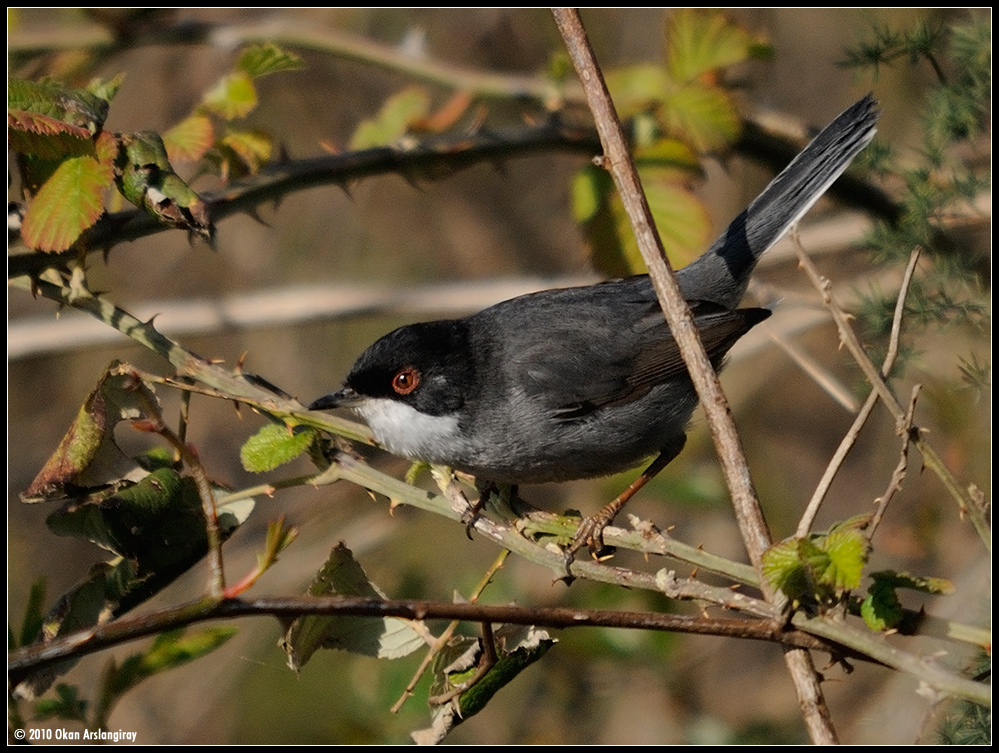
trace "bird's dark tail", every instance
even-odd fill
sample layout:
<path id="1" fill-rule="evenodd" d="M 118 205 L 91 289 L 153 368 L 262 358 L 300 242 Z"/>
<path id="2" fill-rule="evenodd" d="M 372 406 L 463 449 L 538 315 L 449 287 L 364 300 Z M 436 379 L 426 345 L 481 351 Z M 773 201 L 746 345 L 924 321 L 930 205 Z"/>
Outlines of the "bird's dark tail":
<path id="1" fill-rule="evenodd" d="M 753 269 L 759 257 L 781 238 L 791 225 L 800 219 L 846 169 L 854 158 L 873 138 L 879 113 L 875 99 L 870 93 L 841 114 L 821 132 L 806 147 L 729 226 L 708 251 L 677 274 L 686 299 L 712 301 L 729 308 L 737 306 L 743 296 Z"/>

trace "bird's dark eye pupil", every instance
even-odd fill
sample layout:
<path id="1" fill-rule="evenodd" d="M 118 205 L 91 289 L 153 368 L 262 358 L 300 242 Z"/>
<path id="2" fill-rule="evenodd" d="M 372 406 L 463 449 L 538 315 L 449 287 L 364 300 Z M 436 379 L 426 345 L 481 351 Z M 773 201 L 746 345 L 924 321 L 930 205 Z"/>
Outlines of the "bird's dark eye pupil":
<path id="1" fill-rule="evenodd" d="M 392 380 L 392 388 L 398 394 L 403 395 L 407 395 L 413 392 L 419 384 L 420 378 L 418 370 L 412 367 L 405 367 L 396 373 Z"/>

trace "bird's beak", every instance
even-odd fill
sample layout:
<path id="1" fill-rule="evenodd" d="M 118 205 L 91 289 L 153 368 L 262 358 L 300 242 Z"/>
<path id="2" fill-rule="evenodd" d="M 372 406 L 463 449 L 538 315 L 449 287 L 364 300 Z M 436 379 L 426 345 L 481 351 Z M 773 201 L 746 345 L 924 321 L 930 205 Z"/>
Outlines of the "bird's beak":
<path id="1" fill-rule="evenodd" d="M 309 410 L 327 410 L 339 407 L 351 407 L 361 402 L 362 398 L 355 390 L 349 387 L 345 387 L 340 390 L 323 396 L 312 402 L 309 406 Z"/>

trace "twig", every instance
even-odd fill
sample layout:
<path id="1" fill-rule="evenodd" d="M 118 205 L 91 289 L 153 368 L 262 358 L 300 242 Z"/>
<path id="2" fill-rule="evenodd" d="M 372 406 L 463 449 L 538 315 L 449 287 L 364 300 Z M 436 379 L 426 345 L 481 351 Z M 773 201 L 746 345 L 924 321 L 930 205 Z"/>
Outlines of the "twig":
<path id="1" fill-rule="evenodd" d="M 542 152 L 567 151 L 591 155 L 600 149 L 591 129 L 577 128 L 553 119 L 541 125 L 499 129 L 476 134 L 449 134 L 404 147 L 386 146 L 339 154 L 274 163 L 253 176 L 214 191 L 204 191 L 200 195 L 209 207 L 211 220 L 216 223 L 233 214 L 251 211 L 263 204 L 279 202 L 284 196 L 315 186 L 342 186 L 363 178 L 388 173 L 398 173 L 413 182 L 436 180 L 481 163 L 497 164 L 505 160 Z M 10 255 L 8 262 L 8 278 L 29 274 L 38 275 L 43 269 L 64 267 L 78 258 L 79 248 L 92 253 L 171 229 L 142 210 L 132 209 L 106 215 L 82 235 L 73 248 L 61 253 L 33 253 Z"/>
<path id="2" fill-rule="evenodd" d="M 877 391 L 872 391 L 858 413 L 853 423 L 841 442 L 818 484 L 803 514 L 796 531 L 796 537 L 803 538 L 810 532 L 819 508 L 842 464 L 858 438 L 860 432 L 870 415 L 877 400 Z M 896 304 L 888 351 L 880 372 L 885 376 L 891 371 L 897 357 L 905 299 L 920 256 L 920 250 L 917 246 L 912 252 L 904 274 Z M 797 234 L 795 234 L 795 247 L 800 247 Z"/>
<path id="3" fill-rule="evenodd" d="M 458 620 L 453 620 L 441 634 L 422 661 L 400 698 L 392 708 L 392 713 L 398 713 L 405 701 L 411 696 L 416 685 L 423 674 L 441 650 L 448 642 L 460 623 Z M 469 597 L 468 603 L 476 603 L 484 590 L 503 566 L 509 554 L 509 550 L 502 550 L 486 572 Z M 488 628 L 483 624 L 484 634 Z"/>
<path id="4" fill-rule="evenodd" d="M 871 541 L 876 530 L 881 521 L 891 499 L 901 488 L 901 484 L 905 477 L 908 463 L 908 450 L 915 436 L 918 436 L 918 429 L 913 424 L 913 418 L 918 394 L 921 386 L 916 384 L 913 388 L 909 406 L 904 423 L 899 428 L 898 432 L 902 438 L 899 461 L 890 479 L 886 490 L 877 501 L 878 506 L 869 526 L 865 529 L 864 534 L 867 539 Z"/>
<path id="5" fill-rule="evenodd" d="M 855 401 L 847 388 L 826 369 L 818 363 L 794 343 L 779 332 L 776 328 L 768 326 L 769 322 L 764 322 L 763 325 L 770 337 L 800 369 L 804 372 L 837 403 L 850 413 L 855 413 L 857 409 Z"/>
<path id="6" fill-rule="evenodd" d="M 862 370 L 878 396 L 895 419 L 897 424 L 904 422 L 906 413 L 864 350 L 849 323 L 849 318 L 832 295 L 830 282 L 820 275 L 800 244 L 796 244 L 800 265 L 819 291 L 837 326 L 841 340 Z M 923 456 L 924 466 L 936 474 L 957 503 L 961 515 L 967 515 L 987 550 L 991 552 L 991 530 L 985 515 L 966 490 L 960 486 L 946 465 L 932 447 L 923 437 L 919 436 L 912 441 Z"/>
<path id="7" fill-rule="evenodd" d="M 762 573 L 762 556 L 772 540 L 759 504 L 727 401 L 701 343 L 689 309 L 666 258 L 608 91 L 578 15 L 574 9 L 554 9 L 555 18 L 581 79 L 604 147 L 605 163 L 612 174 L 661 305 L 703 406 L 731 496 L 741 534 L 753 565 Z M 785 651 L 785 660 L 796 688 L 807 728 L 814 742 L 833 742 L 836 738 L 811 659 L 801 651 Z M 783 603 L 783 596 L 761 578 L 761 587 L 768 602 Z"/>
<path id="8" fill-rule="evenodd" d="M 743 538 L 753 565 L 759 567 L 762 554 L 772 541 L 759 507 L 728 405 L 714 371 L 699 339 L 693 320 L 662 247 L 618 118 L 602 75 L 576 10 L 559 8 L 552 11 L 582 82 L 604 148 L 604 163 L 614 180 L 671 331 L 676 339 L 707 416 L 732 497 Z"/>

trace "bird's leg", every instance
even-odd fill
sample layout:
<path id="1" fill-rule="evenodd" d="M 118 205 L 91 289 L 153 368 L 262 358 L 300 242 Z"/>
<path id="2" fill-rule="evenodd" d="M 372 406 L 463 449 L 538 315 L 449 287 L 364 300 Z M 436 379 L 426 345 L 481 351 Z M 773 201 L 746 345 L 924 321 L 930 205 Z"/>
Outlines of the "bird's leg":
<path id="1" fill-rule="evenodd" d="M 489 480 L 480 482 L 477 480 L 478 499 L 470 505 L 460 519 L 465 525 L 467 538 L 472 539 L 471 533 L 475 523 L 488 501 L 490 495 L 494 493 L 501 494 L 508 490 L 511 500 L 517 497 L 517 485 L 506 485 L 502 487 L 497 483 Z"/>
<path id="2" fill-rule="evenodd" d="M 630 499 L 680 453 L 686 441 L 686 435 L 681 435 L 677 440 L 663 448 L 658 456 L 620 495 L 594 515 L 586 518 L 581 522 L 573 540 L 565 552 L 566 579 L 573 579 L 570 568 L 577 552 L 585 543 L 595 558 L 599 558 L 603 554 L 609 554 L 603 540 L 603 530 L 612 523 L 616 516 Z"/>

